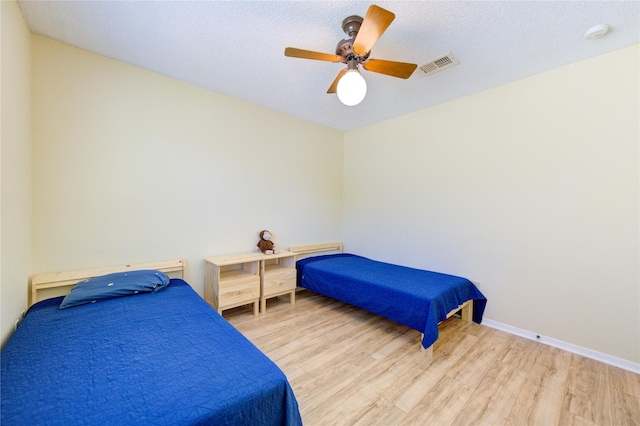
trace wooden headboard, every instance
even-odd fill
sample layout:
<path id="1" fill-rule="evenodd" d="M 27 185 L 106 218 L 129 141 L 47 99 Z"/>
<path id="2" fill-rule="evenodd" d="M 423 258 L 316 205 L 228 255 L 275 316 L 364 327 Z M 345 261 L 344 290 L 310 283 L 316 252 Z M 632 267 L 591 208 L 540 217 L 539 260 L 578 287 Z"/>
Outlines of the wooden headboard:
<path id="1" fill-rule="evenodd" d="M 158 270 L 167 273 L 177 272 L 180 278 L 184 278 L 184 259 L 140 264 L 130 264 L 122 266 L 107 267 L 61 272 L 38 274 L 33 275 L 31 279 L 31 299 L 29 305 L 30 306 L 37 302 L 37 292 L 40 290 L 62 287 L 70 287 L 81 281 L 91 278 L 111 273 L 138 270 Z"/>
<path id="2" fill-rule="evenodd" d="M 333 243 L 328 243 L 309 245 L 304 246 L 290 247 L 289 251 L 295 253 L 297 257 L 303 255 L 307 255 L 329 251 L 336 251 L 342 254 L 343 250 L 343 244 L 340 242 L 331 242 Z"/>

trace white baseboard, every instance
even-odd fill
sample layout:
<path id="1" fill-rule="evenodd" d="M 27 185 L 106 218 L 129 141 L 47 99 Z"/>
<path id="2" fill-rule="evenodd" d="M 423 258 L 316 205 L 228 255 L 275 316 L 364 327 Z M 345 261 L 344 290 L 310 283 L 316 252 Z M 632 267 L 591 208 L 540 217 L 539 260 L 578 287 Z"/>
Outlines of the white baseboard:
<path id="1" fill-rule="evenodd" d="M 539 335 L 535 333 L 485 318 L 482 320 L 482 324 L 492 328 L 532 340 L 595 360 L 639 374 L 640 374 L 640 364 L 600 352 L 548 337 Z"/>

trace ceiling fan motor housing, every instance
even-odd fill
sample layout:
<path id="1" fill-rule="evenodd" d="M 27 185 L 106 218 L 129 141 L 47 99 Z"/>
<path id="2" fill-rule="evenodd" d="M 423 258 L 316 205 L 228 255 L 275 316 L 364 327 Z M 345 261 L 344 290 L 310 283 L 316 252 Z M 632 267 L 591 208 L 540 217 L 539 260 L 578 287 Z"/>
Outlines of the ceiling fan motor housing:
<path id="1" fill-rule="evenodd" d="M 354 37 L 341 40 L 338 44 L 336 48 L 336 55 L 343 57 L 342 63 L 347 63 L 351 60 L 355 60 L 361 64 L 365 62 L 369 57 L 370 51 L 363 55 L 356 54 L 353 50 Z"/>
<path id="2" fill-rule="evenodd" d="M 353 44 L 363 22 L 363 18 L 354 14 L 344 19 L 342 25 L 342 29 L 349 37 L 342 40 L 337 44 L 336 51 L 336 55 L 343 57 L 342 63 L 348 63 L 353 60 L 355 60 L 360 64 L 364 63 L 369 58 L 370 51 L 363 55 L 356 54 L 353 49 Z"/>

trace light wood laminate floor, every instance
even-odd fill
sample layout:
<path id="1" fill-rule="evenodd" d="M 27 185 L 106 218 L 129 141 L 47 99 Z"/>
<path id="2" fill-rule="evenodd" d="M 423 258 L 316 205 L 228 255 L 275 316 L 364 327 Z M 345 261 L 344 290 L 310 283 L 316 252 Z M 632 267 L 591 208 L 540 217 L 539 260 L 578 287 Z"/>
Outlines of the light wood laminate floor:
<path id="1" fill-rule="evenodd" d="M 290 305 L 286 296 L 269 300 L 266 314 L 255 317 L 247 307 L 224 311 L 224 316 L 283 370 L 294 390 L 305 425 L 640 425 L 640 375 L 484 326 L 453 317 L 440 325 L 440 337 L 434 348 L 433 360 L 430 364 L 420 346 L 421 333 L 389 320 L 334 300 L 306 291 L 299 291 L 295 305 Z"/>

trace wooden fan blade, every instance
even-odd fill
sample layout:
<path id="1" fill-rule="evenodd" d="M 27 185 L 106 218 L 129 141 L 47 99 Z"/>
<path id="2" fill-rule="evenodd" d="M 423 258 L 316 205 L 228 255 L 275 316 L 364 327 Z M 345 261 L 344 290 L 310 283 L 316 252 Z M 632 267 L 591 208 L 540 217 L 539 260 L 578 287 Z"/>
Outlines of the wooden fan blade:
<path id="1" fill-rule="evenodd" d="M 335 79 L 330 87 L 327 92 L 328 94 L 337 93 L 337 86 L 339 81 L 342 77 L 347 71 L 346 67 L 345 69 L 341 70 Z"/>
<path id="2" fill-rule="evenodd" d="M 417 68 L 416 64 L 383 60 L 374 59 L 370 59 L 362 65 L 366 70 L 406 79 L 412 75 L 413 71 Z"/>
<path id="3" fill-rule="evenodd" d="M 325 53 L 306 50 L 289 47 L 285 48 L 285 56 L 292 57 L 325 61 L 332 62 L 342 62 L 342 57 L 332 54 Z"/>
<path id="4" fill-rule="evenodd" d="M 373 46 L 395 18 L 395 14 L 372 4 L 369 8 L 355 39 L 353 46 L 353 49 L 356 54 L 363 55 L 370 51 Z"/>

